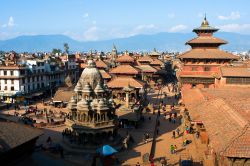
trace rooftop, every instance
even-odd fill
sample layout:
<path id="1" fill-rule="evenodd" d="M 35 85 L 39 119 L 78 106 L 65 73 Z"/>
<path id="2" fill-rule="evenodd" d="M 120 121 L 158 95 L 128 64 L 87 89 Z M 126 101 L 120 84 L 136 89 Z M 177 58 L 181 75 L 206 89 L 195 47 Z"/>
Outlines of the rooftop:
<path id="1" fill-rule="evenodd" d="M 150 65 L 154 65 L 163 66 L 164 65 L 164 61 L 163 63 L 162 61 L 158 59 L 154 59 L 154 60 L 150 62 Z"/>
<path id="2" fill-rule="evenodd" d="M 121 56 L 116 59 L 116 62 L 130 62 L 132 63 L 136 60 L 134 58 L 127 54 L 125 54 Z"/>
<path id="3" fill-rule="evenodd" d="M 140 72 L 140 70 L 130 65 L 120 65 L 110 70 L 110 73 L 113 74 L 139 74 Z"/>
<path id="4" fill-rule="evenodd" d="M 108 66 L 104 61 L 100 60 L 96 61 L 96 64 L 97 68 L 108 68 Z"/>
<path id="5" fill-rule="evenodd" d="M 60 88 L 62 89 L 58 89 L 55 94 L 53 100 L 53 102 L 69 102 L 71 97 L 72 97 L 74 92 L 73 89 L 74 88 Z"/>
<path id="6" fill-rule="evenodd" d="M 17 123 L 11 122 L 4 122 L 0 121 L 0 152 L 5 151 L 7 151 L 25 143 L 43 134 L 43 132 L 39 129 L 34 128 L 29 126 Z"/>
<path id="7" fill-rule="evenodd" d="M 99 70 L 101 74 L 103 79 L 110 79 L 111 77 L 111 75 L 109 73 L 104 70 Z"/>
<path id="8" fill-rule="evenodd" d="M 226 148 L 224 155 L 228 157 L 235 157 L 246 158 L 250 158 L 250 126 L 248 125 L 247 125 L 240 134 L 236 136 L 234 140 L 229 144 L 228 148 Z"/>
<path id="9" fill-rule="evenodd" d="M 136 88 L 143 88 L 145 84 L 145 83 L 141 81 L 134 78 L 128 77 L 117 77 L 113 79 L 114 80 L 109 81 L 107 85 L 108 85 L 109 88 L 123 88 L 129 86 Z"/>
<path id="10" fill-rule="evenodd" d="M 239 59 L 239 57 L 225 51 L 214 48 L 195 48 L 183 53 L 183 54 L 178 55 L 177 58 L 182 59 L 226 59 L 235 60 Z"/>
<path id="11" fill-rule="evenodd" d="M 139 65 L 141 66 L 136 66 L 136 68 L 139 68 L 142 72 L 149 73 L 156 73 L 157 71 L 158 70 L 153 67 L 149 65 Z"/>
<path id="12" fill-rule="evenodd" d="M 141 57 L 136 61 L 141 62 L 150 62 L 154 60 L 149 56 L 143 56 Z"/>
<path id="13" fill-rule="evenodd" d="M 221 72 L 221 76 L 224 77 L 250 77 L 250 68 L 244 67 L 221 67 L 220 70 Z"/>
<path id="14" fill-rule="evenodd" d="M 183 100 L 193 120 L 201 120 L 203 123 L 209 135 L 210 143 L 216 152 L 223 152 L 226 148 L 230 147 L 231 142 L 241 133 L 243 132 L 245 127 L 249 124 L 250 120 L 250 110 L 249 112 L 250 104 L 250 95 L 249 97 L 250 89 L 248 88 L 240 88 L 229 88 L 207 89 L 192 89 L 183 91 Z M 242 148 L 250 147 L 250 142 L 248 141 Z"/>
<path id="15" fill-rule="evenodd" d="M 211 44 L 209 43 L 216 44 L 226 44 L 228 43 L 224 40 L 211 36 L 199 36 L 195 38 L 190 40 L 187 42 L 185 43 L 188 44 L 202 43 Z"/>

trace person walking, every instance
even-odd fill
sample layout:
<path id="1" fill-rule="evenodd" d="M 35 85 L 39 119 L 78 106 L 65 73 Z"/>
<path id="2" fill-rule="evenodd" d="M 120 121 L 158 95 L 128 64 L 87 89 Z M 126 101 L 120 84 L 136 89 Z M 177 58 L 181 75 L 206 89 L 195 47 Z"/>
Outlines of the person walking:
<path id="1" fill-rule="evenodd" d="M 174 153 L 177 154 L 177 145 L 174 145 Z"/>
<path id="2" fill-rule="evenodd" d="M 173 120 L 173 124 L 177 123 L 176 122 L 176 118 L 174 116 Z"/>
<path id="3" fill-rule="evenodd" d="M 174 145 L 171 145 L 170 148 L 171 154 L 174 154 Z"/>
<path id="4" fill-rule="evenodd" d="M 189 132 L 189 128 L 190 127 L 186 126 L 186 134 L 190 133 Z"/>
<path id="5" fill-rule="evenodd" d="M 183 146 L 186 146 L 187 144 L 187 139 L 185 138 L 183 142 Z"/>
<path id="6" fill-rule="evenodd" d="M 174 135 L 172 136 L 175 140 L 175 132 L 174 129 L 172 133 Z"/>
<path id="7" fill-rule="evenodd" d="M 172 118 L 170 114 L 169 117 L 169 122 L 171 122 Z"/>
<path id="8" fill-rule="evenodd" d="M 178 138 L 180 134 L 180 130 L 179 127 L 176 129 L 177 134 Z"/>

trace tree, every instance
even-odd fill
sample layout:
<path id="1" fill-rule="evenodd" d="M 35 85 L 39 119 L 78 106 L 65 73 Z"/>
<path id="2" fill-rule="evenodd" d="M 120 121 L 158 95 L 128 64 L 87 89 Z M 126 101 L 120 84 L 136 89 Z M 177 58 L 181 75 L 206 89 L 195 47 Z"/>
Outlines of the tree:
<path id="1" fill-rule="evenodd" d="M 55 47 L 52 51 L 52 54 L 56 55 L 54 54 L 60 54 L 61 53 L 61 49 L 56 49 Z"/>
<path id="2" fill-rule="evenodd" d="M 64 50 L 68 55 L 69 50 L 69 46 L 68 43 L 64 43 Z"/>

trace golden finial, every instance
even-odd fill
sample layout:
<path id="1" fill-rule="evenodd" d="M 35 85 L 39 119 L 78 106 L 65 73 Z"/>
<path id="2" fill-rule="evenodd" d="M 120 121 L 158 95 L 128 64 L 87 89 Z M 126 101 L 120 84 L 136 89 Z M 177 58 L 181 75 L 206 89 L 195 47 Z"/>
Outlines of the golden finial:
<path id="1" fill-rule="evenodd" d="M 201 25 L 202 27 L 206 27 L 210 25 L 209 24 L 206 18 L 206 14 L 205 12 L 205 16 L 203 20 Z"/>

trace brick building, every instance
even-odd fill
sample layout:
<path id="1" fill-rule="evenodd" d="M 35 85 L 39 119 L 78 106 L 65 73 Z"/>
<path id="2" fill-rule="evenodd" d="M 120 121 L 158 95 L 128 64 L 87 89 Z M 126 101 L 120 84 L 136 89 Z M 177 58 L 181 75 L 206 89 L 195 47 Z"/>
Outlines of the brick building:
<path id="1" fill-rule="evenodd" d="M 205 17 L 200 27 L 193 29 L 193 31 L 199 36 L 185 43 L 188 45 L 190 45 L 192 49 L 177 56 L 182 62 L 182 67 L 181 71 L 177 73 L 177 77 L 181 83 L 182 88 L 187 89 L 196 87 L 201 88 L 213 88 L 216 86 L 215 79 L 218 78 L 219 68 L 222 66 L 229 65 L 233 61 L 238 59 L 238 57 L 232 54 L 219 49 L 219 45 L 227 44 L 227 42 L 223 40 L 213 36 L 213 33 L 218 31 L 218 29 L 211 27 Z"/>

